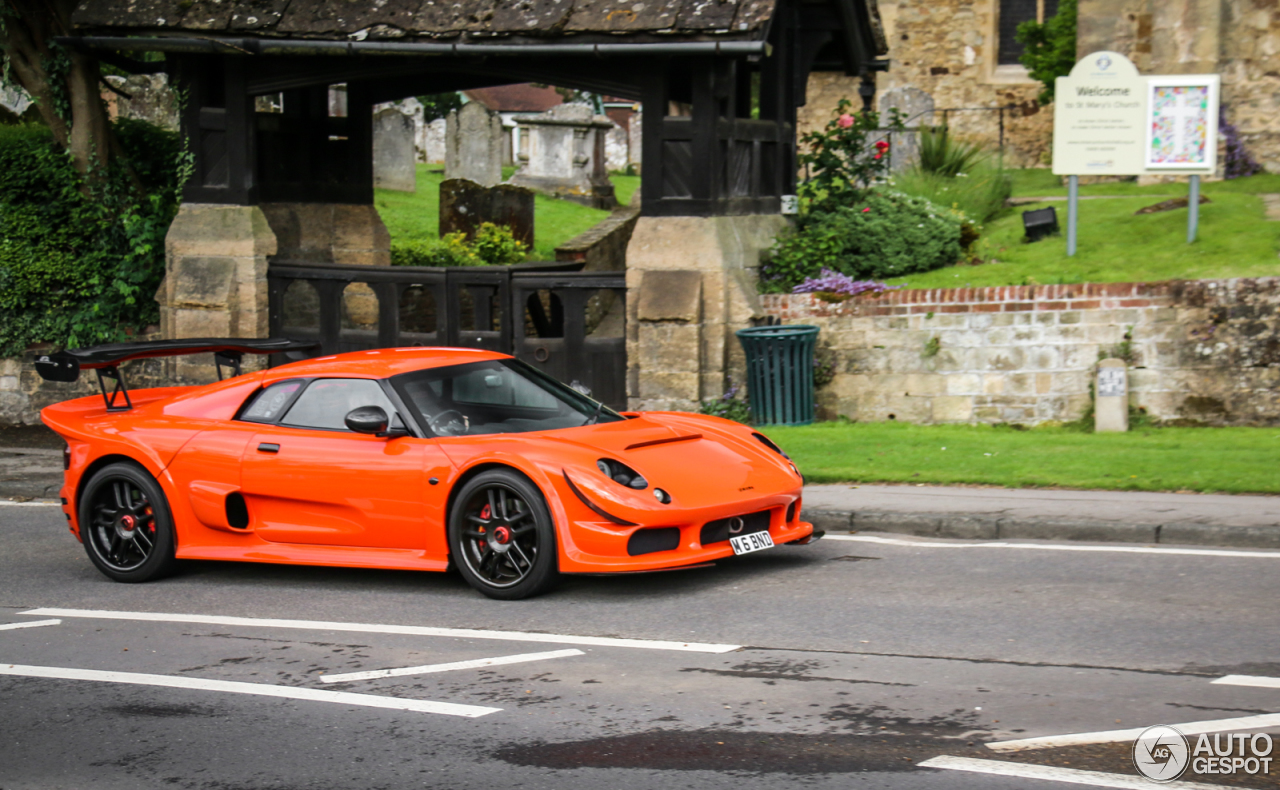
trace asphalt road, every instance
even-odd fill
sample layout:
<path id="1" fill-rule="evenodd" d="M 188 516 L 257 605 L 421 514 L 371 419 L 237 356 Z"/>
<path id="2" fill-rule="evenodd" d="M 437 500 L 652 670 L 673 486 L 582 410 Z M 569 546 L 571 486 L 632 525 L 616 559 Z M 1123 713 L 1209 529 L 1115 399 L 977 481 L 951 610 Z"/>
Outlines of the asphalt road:
<path id="1" fill-rule="evenodd" d="M 1080 785 L 918 767 L 939 755 L 1001 760 L 986 742 L 1280 712 L 1280 689 L 1212 684 L 1226 674 L 1280 677 L 1280 639 L 1276 611 L 1280 552 L 1148 553 L 990 547 L 954 542 L 825 540 L 807 547 L 779 547 L 700 570 L 639 576 L 570 578 L 551 595 L 525 602 L 497 603 L 476 595 L 455 575 L 192 562 L 170 580 L 135 586 L 111 583 L 92 568 L 54 507 L 0 506 L 0 771 L 1 790 L 196 788 L 214 790 L 400 788 L 979 788 L 1063 788 Z M 326 683 L 323 677 L 425 665 L 438 671 Z M 520 663 L 438 667 L 515 655 Z"/>

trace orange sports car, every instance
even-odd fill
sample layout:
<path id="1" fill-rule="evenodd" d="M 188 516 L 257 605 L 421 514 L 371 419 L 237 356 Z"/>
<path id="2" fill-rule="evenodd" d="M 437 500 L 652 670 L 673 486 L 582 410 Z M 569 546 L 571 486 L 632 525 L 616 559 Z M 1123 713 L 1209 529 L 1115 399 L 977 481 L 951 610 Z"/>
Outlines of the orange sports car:
<path id="1" fill-rule="evenodd" d="M 619 413 L 508 355 L 472 349 L 418 347 L 363 351 L 303 360 L 240 375 L 244 353 L 295 355 L 309 347 L 285 340 L 208 339 L 107 345 L 46 355 L 36 361 L 44 378 L 73 382 L 83 368 L 96 371 L 103 394 L 45 407 L 41 419 L 67 441 L 62 509 L 93 564 L 117 582 L 140 582 L 160 577 L 182 558 L 441 571 L 452 565 L 482 594 L 516 600 L 546 591 L 562 573 L 610 574 L 685 568 L 782 544 L 807 544 L 822 535 L 799 518 L 802 477 L 786 455 L 766 437 L 741 424 L 709 416 L 677 412 Z M 211 352 L 235 374 L 210 385 L 128 390 L 117 365 L 129 359 Z"/>

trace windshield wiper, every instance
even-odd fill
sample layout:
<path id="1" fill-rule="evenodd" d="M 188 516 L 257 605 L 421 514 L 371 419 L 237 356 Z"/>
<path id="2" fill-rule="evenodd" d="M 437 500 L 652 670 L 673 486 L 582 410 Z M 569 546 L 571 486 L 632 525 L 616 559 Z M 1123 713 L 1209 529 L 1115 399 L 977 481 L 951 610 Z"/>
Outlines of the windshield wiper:
<path id="1" fill-rule="evenodd" d="M 585 424 L 588 425 L 595 424 L 602 412 L 604 405 L 602 401 L 597 403 L 598 404 L 593 414 Z"/>

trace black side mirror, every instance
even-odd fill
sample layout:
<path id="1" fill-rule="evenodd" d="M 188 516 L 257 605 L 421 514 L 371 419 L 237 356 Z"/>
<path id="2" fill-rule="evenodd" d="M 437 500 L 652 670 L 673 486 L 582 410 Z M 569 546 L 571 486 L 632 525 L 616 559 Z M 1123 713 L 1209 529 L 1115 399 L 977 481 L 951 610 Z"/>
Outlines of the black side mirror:
<path id="1" fill-rule="evenodd" d="M 351 410 L 345 417 L 344 422 L 347 428 L 353 432 L 367 434 L 381 434 L 387 431 L 389 420 L 387 414 L 382 408 L 375 406 L 366 406 Z"/>
<path id="2" fill-rule="evenodd" d="M 393 438 L 410 435 L 399 416 L 395 415 L 394 421 L 389 421 L 387 414 L 382 408 L 375 406 L 367 406 L 354 409 L 348 413 L 344 419 L 344 423 L 348 429 L 354 432 L 389 438 Z"/>

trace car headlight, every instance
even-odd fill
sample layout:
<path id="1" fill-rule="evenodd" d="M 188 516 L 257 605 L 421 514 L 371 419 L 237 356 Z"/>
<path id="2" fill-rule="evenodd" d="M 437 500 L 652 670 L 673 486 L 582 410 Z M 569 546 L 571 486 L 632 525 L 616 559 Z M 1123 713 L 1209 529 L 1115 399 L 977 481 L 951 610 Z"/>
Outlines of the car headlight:
<path id="1" fill-rule="evenodd" d="M 599 459 L 596 464 L 602 474 L 619 484 L 635 490 L 642 490 L 648 488 L 648 482 L 644 477 L 634 470 L 618 461 L 610 459 Z"/>

